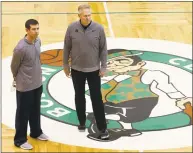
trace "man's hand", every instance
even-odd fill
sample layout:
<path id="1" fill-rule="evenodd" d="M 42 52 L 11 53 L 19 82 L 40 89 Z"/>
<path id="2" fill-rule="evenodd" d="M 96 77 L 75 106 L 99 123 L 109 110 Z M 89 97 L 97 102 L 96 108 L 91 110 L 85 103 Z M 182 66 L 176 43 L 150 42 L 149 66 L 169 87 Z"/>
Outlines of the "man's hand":
<path id="1" fill-rule="evenodd" d="M 71 74 L 69 68 L 64 68 L 64 72 L 69 79 L 71 76 Z"/>
<path id="2" fill-rule="evenodd" d="M 17 81 L 13 80 L 12 85 L 14 87 L 16 87 L 16 82 Z"/>
<path id="3" fill-rule="evenodd" d="M 101 71 L 99 71 L 99 76 L 102 77 L 105 75 L 105 72 Z"/>

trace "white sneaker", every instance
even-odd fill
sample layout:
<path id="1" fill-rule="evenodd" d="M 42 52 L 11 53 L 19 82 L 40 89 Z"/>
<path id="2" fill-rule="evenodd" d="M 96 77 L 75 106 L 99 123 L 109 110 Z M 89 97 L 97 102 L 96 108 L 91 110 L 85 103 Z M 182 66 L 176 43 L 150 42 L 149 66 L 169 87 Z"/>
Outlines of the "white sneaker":
<path id="1" fill-rule="evenodd" d="M 38 137 L 36 138 L 43 141 L 45 141 L 49 140 L 49 137 L 47 136 L 43 133 Z"/>
<path id="2" fill-rule="evenodd" d="M 24 149 L 25 150 L 30 150 L 34 147 L 32 145 L 27 142 L 23 143 L 21 146 L 20 144 L 20 148 Z"/>

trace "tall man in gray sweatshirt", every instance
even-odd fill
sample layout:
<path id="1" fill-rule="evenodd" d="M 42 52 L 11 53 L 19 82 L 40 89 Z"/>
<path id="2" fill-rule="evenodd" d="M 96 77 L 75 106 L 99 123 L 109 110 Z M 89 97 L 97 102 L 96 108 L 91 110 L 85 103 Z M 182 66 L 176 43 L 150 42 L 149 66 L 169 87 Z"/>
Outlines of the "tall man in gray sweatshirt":
<path id="1" fill-rule="evenodd" d="M 17 106 L 15 124 L 16 131 L 14 141 L 15 146 L 19 147 L 23 149 L 32 149 L 33 147 L 27 141 L 27 132 L 28 120 L 30 125 L 30 136 L 37 139 L 42 140 L 48 140 L 48 137 L 42 132 L 40 118 L 40 103 L 42 91 L 42 74 L 40 58 L 40 50 L 41 42 L 38 37 L 39 31 L 39 22 L 33 19 L 28 19 L 25 24 L 26 31 L 27 33 L 24 38 L 19 41 L 17 45 L 14 49 L 11 65 L 11 69 L 13 77 L 16 83 L 16 94 Z"/>
<path id="2" fill-rule="evenodd" d="M 79 16 L 80 20 L 70 24 L 66 32 L 64 43 L 64 53 L 63 60 L 64 72 L 68 78 L 71 74 L 75 92 L 75 103 L 78 119 L 80 124 L 78 127 L 79 131 L 85 130 L 86 114 L 85 86 L 86 80 L 87 80 L 89 87 L 93 110 L 97 126 L 100 132 L 99 137 L 101 139 L 109 139 L 109 134 L 107 128 L 101 92 L 101 78 L 104 74 L 106 70 L 107 64 L 106 66 L 107 58 L 107 49 L 106 38 L 104 30 L 102 26 L 95 22 L 91 21 L 91 10 L 89 5 L 85 4 L 78 7 Z M 69 58 L 71 58 L 71 63 L 69 66 Z"/>

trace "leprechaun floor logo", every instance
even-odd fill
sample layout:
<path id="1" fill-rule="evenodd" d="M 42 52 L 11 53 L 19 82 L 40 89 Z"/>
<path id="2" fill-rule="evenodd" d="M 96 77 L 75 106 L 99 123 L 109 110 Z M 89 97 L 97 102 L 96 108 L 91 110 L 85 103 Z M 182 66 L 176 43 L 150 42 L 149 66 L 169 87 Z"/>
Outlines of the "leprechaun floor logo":
<path id="1" fill-rule="evenodd" d="M 41 59 L 42 61 L 43 83 L 44 89 L 41 102 L 41 114 L 51 123 L 56 123 L 52 126 L 56 129 L 48 128 L 46 130 L 52 133 L 58 128 L 62 134 L 71 131 L 72 136 L 77 137 L 67 142 L 76 145 L 90 146 L 94 143 L 96 147 L 117 149 L 118 146 L 124 149 L 143 149 L 174 148 L 190 146 L 191 142 L 192 110 L 192 90 L 191 86 L 192 66 L 192 62 L 190 50 L 191 46 L 187 45 L 155 40 L 129 39 L 108 39 L 108 71 L 101 81 L 101 87 L 105 109 L 105 111 L 110 138 L 107 142 L 112 141 L 119 145 L 112 146 L 108 143 L 101 143 L 97 137 L 98 133 L 92 109 L 88 85 L 86 83 L 85 97 L 87 101 L 87 119 L 86 124 L 88 131 L 83 134 L 77 131 L 78 122 L 75 109 L 74 100 L 74 93 L 72 80 L 66 77 L 63 72 L 62 61 L 63 43 L 52 44 L 42 47 Z M 169 142 L 166 144 L 162 142 L 157 143 L 152 140 L 158 134 L 160 141 Z M 54 140 L 65 143 L 62 138 L 58 138 L 54 136 Z M 185 138 L 183 142 L 181 140 L 183 136 Z M 128 143 L 132 140 L 132 146 Z M 139 145 L 142 140 L 144 144 Z M 59 128 L 55 125 L 61 126 Z M 75 139 L 78 137 L 79 141 Z"/>

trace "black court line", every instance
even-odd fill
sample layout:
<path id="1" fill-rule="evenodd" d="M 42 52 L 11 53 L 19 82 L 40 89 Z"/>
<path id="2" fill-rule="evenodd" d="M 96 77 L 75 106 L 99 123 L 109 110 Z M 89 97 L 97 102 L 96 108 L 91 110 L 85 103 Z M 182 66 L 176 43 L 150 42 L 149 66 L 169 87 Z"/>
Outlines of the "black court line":
<path id="1" fill-rule="evenodd" d="M 94 12 L 91 14 L 147 14 L 145 13 L 149 14 L 147 13 L 158 14 L 180 14 L 180 13 L 184 14 L 184 13 L 188 14 L 192 14 L 193 13 L 189 11 L 185 12 L 181 11 L 183 12 L 178 11 L 178 12 L 173 11 L 175 12 L 170 11 L 166 12 L 155 12 L 151 11 L 153 12 Z M 2 13 L 2 15 L 35 15 L 39 14 L 48 15 L 56 14 L 60 15 L 62 14 L 66 14 L 71 15 L 76 14 L 78 13 L 72 12 L 58 12 L 54 13 L 53 11 L 53 13 L 49 12 L 41 12 L 43 13 L 39 12 L 31 12 L 27 13 Z"/>

